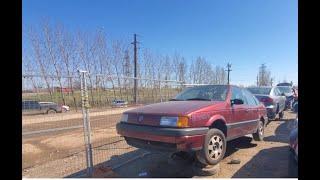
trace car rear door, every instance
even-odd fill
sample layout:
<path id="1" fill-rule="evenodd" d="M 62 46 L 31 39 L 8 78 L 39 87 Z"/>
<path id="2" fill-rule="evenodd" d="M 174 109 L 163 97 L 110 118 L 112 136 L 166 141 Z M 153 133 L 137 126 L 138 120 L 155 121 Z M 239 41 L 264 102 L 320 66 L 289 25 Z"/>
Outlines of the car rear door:
<path id="1" fill-rule="evenodd" d="M 231 106 L 232 122 L 231 122 L 227 124 L 228 130 L 228 137 L 230 138 L 243 136 L 246 132 L 246 130 L 242 127 L 245 127 L 248 120 L 249 122 L 250 118 L 250 112 L 247 100 L 244 95 L 241 89 L 242 88 L 240 88 L 233 86 L 232 85 L 231 96 L 231 100 L 236 99 L 240 99 L 244 101 L 244 104 L 235 105 L 235 104 Z"/>
<path id="2" fill-rule="evenodd" d="M 285 96 L 281 96 L 281 94 L 278 88 L 276 87 L 274 87 L 270 94 L 272 95 L 270 96 L 274 99 L 275 103 L 279 108 L 279 109 L 278 113 L 284 110 L 285 106 Z"/>
<path id="3" fill-rule="evenodd" d="M 253 133 L 256 129 L 257 128 L 260 117 L 259 116 L 259 103 L 256 102 L 252 93 L 245 89 L 242 89 L 244 95 L 247 100 L 249 112 L 247 115 L 249 116 L 248 118 L 249 120 L 244 127 L 246 134 L 248 134 Z"/>

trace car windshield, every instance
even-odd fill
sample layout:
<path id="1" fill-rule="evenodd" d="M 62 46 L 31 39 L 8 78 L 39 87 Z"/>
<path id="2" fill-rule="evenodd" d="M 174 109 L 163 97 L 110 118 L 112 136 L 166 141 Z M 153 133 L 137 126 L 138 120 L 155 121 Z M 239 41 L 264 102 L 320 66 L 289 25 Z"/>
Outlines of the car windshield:
<path id="1" fill-rule="evenodd" d="M 253 94 L 260 94 L 269 95 L 271 90 L 271 88 L 265 87 L 258 87 L 260 88 L 256 87 L 258 88 L 246 88 Z"/>
<path id="2" fill-rule="evenodd" d="M 293 90 L 289 87 L 278 87 L 279 91 L 282 93 L 291 93 L 292 91 Z"/>
<path id="3" fill-rule="evenodd" d="M 215 101 L 225 101 L 227 92 L 227 85 L 208 85 L 204 86 L 201 86 L 190 88 L 187 89 L 178 94 L 175 98 L 171 99 L 172 100 L 182 101 L 193 100 Z"/>

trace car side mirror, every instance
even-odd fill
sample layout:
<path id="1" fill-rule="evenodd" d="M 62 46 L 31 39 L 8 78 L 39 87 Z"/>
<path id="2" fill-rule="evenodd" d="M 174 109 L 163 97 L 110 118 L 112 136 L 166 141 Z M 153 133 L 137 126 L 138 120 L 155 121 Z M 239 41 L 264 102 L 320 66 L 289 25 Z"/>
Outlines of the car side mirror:
<path id="1" fill-rule="evenodd" d="M 231 101 L 231 105 L 235 105 L 233 104 L 237 105 L 244 104 L 244 101 L 241 99 L 234 99 L 232 100 Z"/>

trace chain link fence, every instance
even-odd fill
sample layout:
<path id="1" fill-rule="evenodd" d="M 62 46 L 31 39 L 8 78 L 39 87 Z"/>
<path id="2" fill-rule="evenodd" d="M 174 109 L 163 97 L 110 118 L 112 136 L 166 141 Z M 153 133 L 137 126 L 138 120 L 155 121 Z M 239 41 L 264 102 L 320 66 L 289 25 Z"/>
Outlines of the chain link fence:
<path id="1" fill-rule="evenodd" d="M 168 100 L 188 86 L 188 85 L 178 81 L 122 77 L 98 74 L 91 74 L 80 70 L 77 75 L 66 77 L 45 76 L 35 75 L 23 75 L 22 80 L 22 85 L 23 89 L 22 94 L 22 141 L 23 159 L 22 166 L 23 172 L 23 177 L 91 177 L 96 173 L 95 169 L 101 166 L 108 167 L 112 169 L 119 167 L 127 161 L 136 157 L 149 153 L 127 145 L 123 138 L 116 134 L 115 124 L 120 120 L 122 112 L 143 105 L 166 101 Z M 137 80 L 137 94 L 134 94 L 134 81 Z M 137 102 L 134 101 L 136 95 Z"/>

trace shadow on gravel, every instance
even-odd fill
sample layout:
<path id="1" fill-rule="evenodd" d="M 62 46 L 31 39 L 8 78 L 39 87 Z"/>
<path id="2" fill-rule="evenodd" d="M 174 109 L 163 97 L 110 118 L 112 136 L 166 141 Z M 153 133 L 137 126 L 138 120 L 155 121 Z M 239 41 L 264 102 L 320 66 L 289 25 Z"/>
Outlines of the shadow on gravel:
<path id="1" fill-rule="evenodd" d="M 165 153 L 148 153 L 147 151 L 140 149 L 134 151 L 120 155 L 114 155 L 108 160 L 93 167 L 95 170 L 94 177 L 119 177 L 126 178 L 133 177 L 137 178 L 142 177 L 154 178 L 175 177 L 197 177 L 193 172 L 191 164 L 193 163 L 189 161 L 184 163 L 174 164 L 168 163 L 169 154 Z M 252 139 L 251 137 L 242 137 L 228 142 L 225 158 L 229 156 L 240 149 L 243 149 L 255 147 L 257 145 L 251 143 Z M 86 177 L 86 169 L 85 169 L 78 172 L 68 176 L 65 178 L 73 178 Z"/>
<path id="2" fill-rule="evenodd" d="M 278 178 L 297 177 L 297 166 L 294 162 L 289 159 L 290 158 L 289 147 L 287 146 L 280 147 L 276 147 L 262 150 L 257 154 L 248 162 L 239 169 L 231 178 L 248 178 L 252 177 L 257 178 L 273 178 L 277 177 Z"/>
<path id="3" fill-rule="evenodd" d="M 283 120 L 281 124 L 277 127 L 275 131 L 275 135 L 265 137 L 264 140 L 264 141 L 271 142 L 276 142 L 289 143 L 289 135 L 292 128 L 293 123 L 295 119 L 286 119 L 288 120 Z"/>
<path id="4" fill-rule="evenodd" d="M 169 154 L 163 153 L 148 153 L 145 150 L 139 149 L 134 151 L 118 155 L 113 156 L 108 160 L 95 166 L 94 169 L 98 170 L 95 177 L 104 177 L 139 178 L 144 177 L 148 178 L 185 177 L 183 178 L 197 177 L 192 170 L 191 161 L 184 164 L 174 164 L 168 163 Z M 288 169 L 288 154 L 289 150 L 288 147 L 280 147 L 267 149 L 261 151 L 255 156 L 236 173 L 233 177 L 290 177 L 289 175 L 283 174 L 277 174 L 277 172 L 283 172 Z M 241 149 L 253 148 L 257 146 L 254 142 L 251 137 L 244 136 L 228 142 L 225 158 L 233 154 Z M 278 136 L 285 133 L 287 137 L 289 133 L 283 132 L 287 127 L 289 120 L 287 122 L 280 125 L 276 130 L 276 137 L 266 137 L 266 141 L 275 141 L 279 142 L 280 140 L 285 141 Z M 69 176 L 73 178 L 78 177 L 85 177 L 86 169 Z M 286 161 L 286 165 L 282 163 Z M 283 168 L 283 170 L 279 170 L 279 168 Z"/>
<path id="5" fill-rule="evenodd" d="M 139 160 L 141 156 L 147 152 L 144 150 L 138 149 L 133 151 L 119 155 L 114 155 L 108 160 L 104 162 L 98 164 L 93 167 L 94 171 L 94 177 L 119 177 L 119 174 L 116 173 L 114 168 L 116 167 L 120 169 L 122 164 L 122 166 L 126 166 L 126 163 L 129 164 Z M 80 171 L 65 177 L 66 178 L 77 178 L 88 177 L 87 174 L 87 169 L 84 169 Z"/>
<path id="6" fill-rule="evenodd" d="M 256 147 L 258 145 L 252 143 L 253 139 L 250 137 L 245 136 L 232 140 L 228 142 L 227 143 L 227 147 L 225 155 L 224 159 L 225 158 L 231 155 L 240 149 L 244 149 Z"/>

